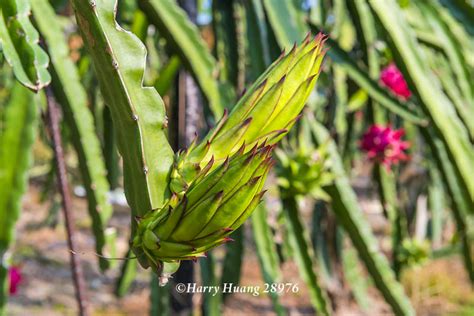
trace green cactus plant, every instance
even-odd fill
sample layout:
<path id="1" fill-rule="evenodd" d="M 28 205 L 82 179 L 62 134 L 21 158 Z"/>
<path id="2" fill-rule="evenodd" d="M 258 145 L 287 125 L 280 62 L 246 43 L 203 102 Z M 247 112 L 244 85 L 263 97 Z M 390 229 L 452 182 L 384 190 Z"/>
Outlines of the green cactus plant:
<path id="1" fill-rule="evenodd" d="M 290 244 L 294 252 L 293 254 L 299 269 L 301 277 L 308 287 L 311 303 L 319 315 L 331 315 L 331 307 L 326 293 L 320 284 L 320 279 L 316 270 L 315 254 L 309 240 L 309 235 L 305 229 L 301 218 L 298 213 L 299 208 L 297 201 L 294 197 L 292 198 L 287 197 L 282 200 L 289 238 Z"/>
<path id="2" fill-rule="evenodd" d="M 37 116 L 38 116 L 37 110 L 32 102 L 33 100 L 33 94 L 19 84 L 15 84 L 12 90 L 11 96 L 7 104 L 3 107 L 0 125 L 0 226 L 0 315 L 4 315 L 5 311 L 6 299 L 8 296 L 8 275 L 7 254 L 9 247 L 13 240 L 14 236 L 16 222 L 20 214 L 21 206 L 21 198 L 26 190 L 27 180 L 27 173 L 32 161 L 32 146 L 36 133 Z"/>
<path id="3" fill-rule="evenodd" d="M 142 86 L 146 53 L 145 45 L 135 36 L 118 27 L 114 16 L 116 1 L 112 0 L 85 1 L 73 0 L 72 2 L 84 43 L 90 54 L 105 103 L 109 106 L 114 125 L 117 129 L 117 147 L 123 158 L 123 168 L 125 192 L 128 202 L 132 210 L 132 216 L 142 216 L 152 210 L 160 208 L 169 196 L 168 186 L 169 170 L 173 163 L 173 152 L 167 140 L 166 129 L 168 124 L 163 101 L 154 88 Z M 147 258 L 139 256 L 138 259 L 144 266 Z M 132 235 L 135 231 L 136 223 L 132 220 Z"/>
<path id="4" fill-rule="evenodd" d="M 72 140 L 73 145 L 78 155 L 80 169 L 88 200 L 89 212 L 93 222 L 93 230 L 96 241 L 96 252 L 102 255 L 105 242 L 105 234 L 107 223 L 112 214 L 112 208 L 107 199 L 109 188 L 106 176 L 106 169 L 104 164 L 99 140 L 95 133 L 95 129 L 92 115 L 88 107 L 88 102 L 86 92 L 81 84 L 76 66 L 69 56 L 69 48 L 63 36 L 61 26 L 53 9 L 46 1 L 33 1 L 32 7 L 38 29 L 45 40 L 49 54 L 51 58 L 53 80 L 51 86 L 56 97 L 63 108 L 65 119 L 73 135 Z M 111 263 L 103 258 L 99 258 L 99 262 L 102 269 L 106 269 Z"/>
<path id="5" fill-rule="evenodd" d="M 30 20 L 31 13 L 29 0 L 5 0 L 0 3 L 0 45 L 6 60 L 12 67 L 15 75 L 19 82 L 33 91 L 37 91 L 44 87 L 51 81 L 51 77 L 47 70 L 49 62 L 48 56 L 39 45 L 39 34 L 33 26 Z"/>
<path id="6" fill-rule="evenodd" d="M 333 177 L 329 170 L 330 166 L 330 161 L 327 157 L 327 153 L 325 150 L 324 145 L 319 148 L 307 151 L 303 149 L 303 145 L 292 151 L 287 147 L 284 149 L 277 149 L 276 154 L 280 163 L 277 168 L 278 182 L 282 197 L 287 197 L 311 195 L 314 198 L 328 200 L 329 198 L 322 188 L 324 186 L 331 183 Z"/>
<path id="7" fill-rule="evenodd" d="M 169 275 L 177 269 L 180 260 L 188 260 L 203 256 L 206 251 L 227 241 L 227 236 L 245 221 L 260 201 L 266 176 L 273 163 L 270 156 L 275 143 L 283 137 L 294 124 L 317 80 L 324 55 L 323 45 L 326 37 L 319 33 L 312 41 L 309 34 L 302 44 L 294 47 L 288 54 L 282 54 L 242 97 L 230 114 L 226 113 L 213 130 L 198 144 L 196 139 L 189 148 L 176 154 L 174 163 L 170 164 L 170 148 L 164 136 L 165 123 L 163 107 L 149 104 L 160 105 L 161 101 L 153 89 L 141 87 L 134 84 L 143 77 L 143 63 L 128 63 L 130 54 L 137 50 L 143 58 L 145 49 L 137 38 L 117 28 L 113 12 L 115 1 L 102 0 L 87 4 L 76 0 L 73 3 L 80 30 L 95 66 L 105 101 L 110 107 L 114 123 L 122 127 L 118 132 L 118 147 L 124 158 L 124 170 L 126 194 L 134 216 L 132 246 L 143 267 L 150 267 L 161 276 L 161 282 L 165 283 Z"/>
<path id="8" fill-rule="evenodd" d="M 399 254 L 399 260 L 403 266 L 409 267 L 420 266 L 427 262 L 430 256 L 430 243 L 426 240 L 420 240 L 407 238 L 402 241 L 401 247 Z"/>
<path id="9" fill-rule="evenodd" d="M 131 249 L 129 249 L 125 257 L 125 258 L 129 259 L 124 261 L 122 267 L 121 265 L 121 270 L 120 275 L 115 285 L 115 296 L 122 297 L 126 295 L 129 290 L 132 283 L 136 276 L 137 272 L 138 265 L 136 260 L 132 260 L 129 258 L 133 257 L 133 253 Z"/>
<path id="10" fill-rule="evenodd" d="M 282 277 L 279 265 L 277 250 L 274 241 L 274 237 L 272 233 L 271 228 L 267 221 L 267 211 L 262 202 L 257 208 L 252 217 L 252 229 L 258 256 L 263 276 L 265 282 L 270 284 L 277 283 L 282 281 Z M 276 293 L 270 293 L 269 294 L 272 301 L 274 313 L 279 316 L 287 315 L 287 311 L 280 302 L 280 296 Z"/>
<path id="11" fill-rule="evenodd" d="M 322 144 L 327 143 L 329 155 L 332 161 L 331 168 L 334 173 L 335 178 L 334 183 L 324 188 L 330 196 L 332 209 L 338 221 L 348 234 L 361 259 L 364 263 L 376 286 L 392 308 L 394 315 L 415 315 L 415 312 L 400 283 L 398 283 L 393 272 L 390 268 L 388 261 L 379 251 L 375 237 L 372 232 L 369 224 L 364 217 L 353 190 L 345 173 L 343 166 L 342 160 L 338 153 L 336 145 L 330 138 L 328 131 L 321 125 L 312 118 L 312 122 L 311 127 L 317 143 Z"/>
<path id="12" fill-rule="evenodd" d="M 302 120 L 298 130 L 298 134 L 292 134 L 288 142 L 284 142 L 283 148 L 276 150 L 279 163 L 276 169 L 278 178 L 277 182 L 283 206 L 289 241 L 302 278 L 308 286 L 311 302 L 318 314 L 327 315 L 331 314 L 331 308 L 326 294 L 320 283 L 316 270 L 317 266 L 316 257 L 313 250 L 308 233 L 300 217 L 298 199 L 305 196 L 311 196 L 316 199 L 324 199 L 328 201 L 329 197 L 321 188 L 332 183 L 333 177 L 330 171 L 330 161 L 324 144 L 315 150 L 307 120 Z"/>
<path id="13" fill-rule="evenodd" d="M 74 0 L 73 4 L 80 29 L 94 65 L 105 102 L 110 107 L 113 120 L 117 128 L 118 148 L 124 160 L 124 180 L 127 197 L 134 214 L 140 216 L 153 209 L 159 208 L 168 195 L 167 188 L 163 184 L 167 179 L 170 166 L 173 160 L 172 151 L 167 141 L 165 130 L 168 125 L 163 102 L 155 89 L 142 86 L 145 61 L 146 49 L 136 36 L 116 26 L 114 14 L 115 0 L 104 0 L 87 2 Z"/>

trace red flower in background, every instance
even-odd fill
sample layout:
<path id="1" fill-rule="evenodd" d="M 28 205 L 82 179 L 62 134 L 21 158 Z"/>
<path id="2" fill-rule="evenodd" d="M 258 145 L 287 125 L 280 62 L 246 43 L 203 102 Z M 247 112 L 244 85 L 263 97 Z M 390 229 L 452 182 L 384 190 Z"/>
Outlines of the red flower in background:
<path id="1" fill-rule="evenodd" d="M 9 285 L 10 285 L 9 289 L 9 293 L 12 295 L 16 294 L 17 292 L 18 286 L 22 279 L 21 273 L 19 268 L 17 267 L 11 266 L 13 267 L 10 267 L 8 272 L 9 274 Z"/>
<path id="2" fill-rule="evenodd" d="M 369 159 L 383 164 L 389 168 L 392 164 L 396 164 L 400 161 L 406 160 L 409 158 L 404 151 L 409 147 L 409 143 L 400 139 L 404 134 L 404 129 L 395 130 L 388 126 L 384 126 L 375 124 L 375 125 L 370 126 L 363 136 L 360 145 L 361 149 L 366 152 Z"/>
<path id="3" fill-rule="evenodd" d="M 400 97 L 405 100 L 411 96 L 411 92 L 408 87 L 407 83 L 399 69 L 398 69 L 394 63 L 391 63 L 385 68 L 381 72 L 380 79 L 383 84 L 387 87 L 396 95 Z"/>

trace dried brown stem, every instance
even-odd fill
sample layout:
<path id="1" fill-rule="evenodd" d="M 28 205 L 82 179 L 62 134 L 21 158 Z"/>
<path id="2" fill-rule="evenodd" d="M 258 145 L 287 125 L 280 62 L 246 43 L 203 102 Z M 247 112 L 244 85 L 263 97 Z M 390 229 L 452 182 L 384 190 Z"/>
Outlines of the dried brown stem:
<path id="1" fill-rule="evenodd" d="M 76 253 L 76 237 L 70 192 L 69 192 L 67 176 L 61 137 L 59 126 L 59 110 L 51 90 L 47 87 L 46 91 L 47 99 L 47 115 L 46 124 L 49 128 L 50 136 L 52 139 L 57 172 L 56 171 L 58 188 L 62 198 L 62 203 L 66 229 L 67 239 L 70 255 L 70 261 L 75 291 L 76 298 L 78 305 L 78 311 L 81 316 L 89 316 L 88 302 L 85 293 L 85 283 L 82 268 Z"/>

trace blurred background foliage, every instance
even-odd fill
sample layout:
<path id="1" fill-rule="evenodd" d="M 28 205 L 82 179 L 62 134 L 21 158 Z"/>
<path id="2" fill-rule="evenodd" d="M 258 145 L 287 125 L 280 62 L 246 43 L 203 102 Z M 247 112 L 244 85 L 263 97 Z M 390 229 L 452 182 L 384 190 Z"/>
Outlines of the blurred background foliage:
<path id="1" fill-rule="evenodd" d="M 175 292 L 173 284 L 197 281 L 202 285 L 237 284 L 246 277 L 243 268 L 247 256 L 257 256 L 264 283 L 294 282 L 285 277 L 282 267 L 290 261 L 296 265 L 311 307 L 307 314 L 344 314 L 350 301 L 355 311 L 370 315 L 374 300 L 385 301 L 395 315 L 437 314 L 436 310 L 427 310 L 422 297 L 442 297 L 442 311 L 469 315 L 474 307 L 474 293 L 456 288 L 449 275 L 438 274 L 435 267 L 448 258 L 459 258 L 464 265 L 463 278 L 474 283 L 474 6 L 470 0 L 136 0 L 119 0 L 116 19 L 121 27 L 135 34 L 148 48 L 143 86 L 153 86 L 163 98 L 168 116 L 168 137 L 174 149 L 187 147 L 196 133 L 202 137 L 255 79 L 286 49 L 321 31 L 328 35 L 327 54 L 321 76 L 296 127 L 276 151 L 278 165 L 266 185 L 270 193 L 246 225 L 232 234 L 234 241 L 209 253 L 207 258 L 183 266 L 169 285 L 161 288 L 151 276 L 150 314 L 157 315 L 194 312 L 212 316 L 222 314 L 231 295 L 205 295 L 199 300 Z M 65 0 L 5 0 L 0 6 L 0 206 L 0 308 L 3 312 L 12 283 L 19 279 L 12 276 L 24 258 L 14 240 L 15 223 L 21 214 L 23 194 L 30 194 L 27 184 L 40 190 L 40 203 L 49 202 L 48 213 L 38 226 L 54 227 L 60 219 L 51 140 L 41 119 L 46 107 L 44 89 L 48 84 L 62 111 L 61 131 L 65 144 L 68 175 L 76 197 L 87 199 L 90 233 L 94 236 L 96 253 L 112 257 L 131 257 L 130 249 L 117 250 L 118 237 L 129 241 L 131 231 L 118 231 L 114 219 L 119 208 L 125 208 L 121 159 L 117 152 L 116 127 L 107 108 L 77 26 L 70 2 Z M 138 279 L 149 276 L 132 259 L 121 262 L 98 257 L 96 269 L 114 271 L 116 296 L 125 297 Z M 273 312 L 283 316 L 290 312 L 283 300 L 289 293 L 261 293 L 271 299 Z M 21 16 L 16 24 L 9 23 L 9 16 Z"/>

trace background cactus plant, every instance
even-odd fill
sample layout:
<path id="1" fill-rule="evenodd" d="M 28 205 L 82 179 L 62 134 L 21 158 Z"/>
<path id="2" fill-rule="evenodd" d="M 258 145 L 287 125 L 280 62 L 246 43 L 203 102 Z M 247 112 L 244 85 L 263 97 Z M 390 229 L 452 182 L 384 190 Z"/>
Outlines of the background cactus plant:
<path id="1" fill-rule="evenodd" d="M 80 239 L 96 247 L 71 249 L 72 262 L 86 270 L 87 282 L 101 288 L 110 281 L 92 283 L 91 278 L 105 278 L 118 274 L 115 291 L 118 296 L 135 295 L 145 278 L 150 279 L 150 314 L 157 315 L 199 308 L 205 316 L 231 313 L 236 300 L 246 299 L 246 294 L 177 293 L 179 282 L 210 286 L 249 284 L 249 270 L 254 273 L 258 261 L 261 279 L 252 274 L 251 284 L 297 282 L 299 293 L 259 292 L 258 306 L 268 296 L 275 314 L 282 315 L 292 311 L 291 299 L 298 298 L 297 308 L 320 314 L 346 313 L 353 297 L 362 312 L 380 313 L 390 307 L 395 315 L 410 315 L 427 308 L 414 290 L 409 276 L 445 260 L 463 263 L 467 279 L 474 280 L 472 162 L 474 158 L 472 121 L 474 89 L 470 79 L 474 74 L 472 21 L 474 9 L 470 0 L 442 1 L 361 1 L 185 0 L 91 0 L 4 0 L 0 5 L 0 181 L 0 220 L 7 229 L 0 231 L 0 313 L 5 313 L 8 263 L 26 267 L 15 295 L 24 295 L 23 282 L 30 283 L 32 259 L 21 250 L 25 237 L 39 225 L 19 225 L 18 243 L 12 238 L 28 173 L 32 180 L 24 199 L 30 208 L 36 188 L 55 201 L 55 167 L 64 163 L 69 175 L 61 171 L 63 202 L 69 178 L 75 202 L 85 196 L 89 213 L 81 215 L 81 202 L 73 203 Z M 50 120 L 44 119 L 46 130 L 35 123 L 37 111 L 50 118 L 56 100 L 64 118 L 53 134 Z M 111 269 L 105 277 L 94 264 L 84 264 L 90 256 L 98 260 L 100 270 Z M 80 313 L 87 314 L 87 299 L 78 299 Z M 444 302 L 456 291 L 435 298 Z M 56 219 L 54 201 L 48 217 Z M 124 259 L 120 271 L 115 267 L 116 259 Z M 65 156 L 57 152 L 56 144 L 64 148 Z M 33 147 L 35 161 L 28 171 Z M 382 296 L 372 295 L 374 286 Z M 90 304 L 98 310 L 96 297 Z"/>
<path id="2" fill-rule="evenodd" d="M 72 143 L 78 155 L 81 174 L 87 194 L 89 210 L 93 223 L 93 229 L 96 241 L 96 251 L 102 255 L 106 241 L 106 235 L 107 223 L 112 214 L 112 209 L 107 200 L 107 194 L 109 190 L 104 162 L 99 140 L 95 135 L 94 119 L 87 107 L 87 99 L 86 92 L 80 81 L 77 68 L 68 55 L 68 47 L 62 36 L 62 29 L 52 7 L 43 1 L 33 1 L 32 6 L 33 11 L 37 17 L 36 21 L 38 28 L 50 50 L 52 68 L 52 74 L 55 79 L 52 83 L 52 87 L 60 103 L 64 108 L 63 113 L 73 134 Z M 103 269 L 107 268 L 110 262 L 102 258 L 98 258 Z"/>
<path id="3" fill-rule="evenodd" d="M 48 54 L 39 46 L 39 34 L 32 24 L 30 20 L 31 9 L 29 0 L 8 0 L 3 3 L 0 13 L 0 29 L 2 50 L 6 60 L 12 67 L 17 80 L 33 91 L 37 91 L 44 87 L 51 81 L 51 77 L 47 69 L 49 61 Z"/>
<path id="4" fill-rule="evenodd" d="M 0 196 L 0 220 L 2 229 L 0 235 L 0 314 L 3 314 L 9 292 L 9 270 L 10 258 L 9 249 L 14 239 L 16 221 L 20 215 L 21 203 L 21 199 L 27 187 L 27 172 L 32 162 L 32 146 L 35 136 L 38 112 L 32 103 L 33 95 L 19 84 L 15 83 L 12 88 L 12 94 L 7 104 L 2 110 L 2 133 L 0 138 L 2 146 L 0 148 L 0 181 L 1 185 Z"/>

